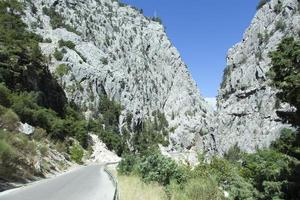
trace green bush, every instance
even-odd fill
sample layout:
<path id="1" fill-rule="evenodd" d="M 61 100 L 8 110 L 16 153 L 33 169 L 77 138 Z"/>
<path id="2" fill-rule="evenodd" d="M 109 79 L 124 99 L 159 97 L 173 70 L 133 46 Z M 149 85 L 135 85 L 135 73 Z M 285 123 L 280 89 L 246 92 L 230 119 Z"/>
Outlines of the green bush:
<path id="1" fill-rule="evenodd" d="M 82 157 L 83 159 L 84 152 L 82 148 L 79 144 L 75 144 L 71 147 L 70 151 L 71 155 L 71 159 L 80 164 L 81 162 L 82 164 Z"/>
<path id="2" fill-rule="evenodd" d="M 59 13 L 55 11 L 55 7 L 51 6 L 50 8 L 44 7 L 43 6 L 43 10 L 42 8 L 44 14 L 49 16 L 50 18 L 50 23 L 53 29 L 60 28 L 64 28 L 70 32 L 72 32 L 78 35 L 80 35 L 80 33 L 73 27 L 67 24 L 65 24 L 64 20 L 65 20 Z"/>
<path id="3" fill-rule="evenodd" d="M 280 20 L 276 22 L 275 26 L 275 30 L 279 30 L 283 32 L 285 30 L 286 26 L 285 22 L 282 20 Z"/>
<path id="4" fill-rule="evenodd" d="M 131 154 L 127 154 L 122 156 L 122 160 L 119 162 L 118 167 L 118 172 L 123 175 L 129 175 L 133 173 L 137 173 L 137 165 L 140 161 L 140 159 L 137 155 Z"/>
<path id="5" fill-rule="evenodd" d="M 224 158 L 229 161 L 237 161 L 241 159 L 243 154 L 237 144 L 233 146 L 228 150 L 228 152 L 224 154 Z"/>
<path id="6" fill-rule="evenodd" d="M 10 105 L 10 98 L 9 100 L 10 96 L 9 98 L 11 92 L 10 91 L 7 87 L 4 86 L 4 84 L 0 83 L 0 105 L 7 107 Z"/>
<path id="7" fill-rule="evenodd" d="M 61 39 L 61 40 L 58 41 L 59 45 L 60 48 L 66 46 L 64 47 L 68 47 L 70 49 L 75 49 L 75 45 L 76 46 L 72 41 L 66 41 Z"/>
<path id="8" fill-rule="evenodd" d="M 44 14 L 49 16 L 50 18 L 50 23 L 53 29 L 54 29 L 58 28 L 63 27 L 64 24 L 63 19 L 64 21 L 63 17 L 56 12 L 54 7 L 46 8 L 48 7 L 43 7 L 43 12 Z"/>
<path id="9" fill-rule="evenodd" d="M 70 67 L 65 64 L 61 64 L 56 68 L 55 73 L 55 74 L 59 79 L 60 77 L 60 83 L 62 86 L 63 82 L 62 84 L 62 78 L 63 76 L 68 74 L 70 71 L 71 70 Z"/>
<path id="10" fill-rule="evenodd" d="M 46 130 L 45 130 L 41 128 L 37 127 L 37 129 L 36 127 L 32 135 L 32 138 L 37 141 L 42 141 L 46 139 L 47 135 L 47 134 Z"/>
<path id="11" fill-rule="evenodd" d="M 260 199 L 285 198 L 284 191 L 289 191 L 290 185 L 288 181 L 293 175 L 295 167 L 297 163 L 295 160 L 288 156 L 272 150 L 261 150 L 254 154 L 249 154 L 245 156 L 244 160 L 243 167 L 241 171 L 242 176 L 248 179 L 253 186 L 259 191 L 259 196 L 256 198 Z"/>
<path id="12" fill-rule="evenodd" d="M 18 122 L 19 124 L 19 118 L 11 109 L 7 109 L 5 113 L 4 114 L 0 116 L 0 128 L 6 129 L 12 131 L 16 130 L 19 125 Z"/>
<path id="13" fill-rule="evenodd" d="M 281 131 L 281 135 L 280 138 L 273 142 L 271 146 L 272 146 L 272 148 L 282 153 L 297 158 L 299 161 L 300 159 L 300 136 L 299 131 L 288 129 L 287 130 L 286 128 Z"/>
<path id="14" fill-rule="evenodd" d="M 42 41 L 45 43 L 52 43 L 52 42 L 51 38 L 47 38 Z"/>
<path id="15" fill-rule="evenodd" d="M 138 165 L 138 171 L 141 176 L 145 182 L 154 181 L 155 181 L 163 185 L 167 185 L 169 184 L 171 180 L 175 180 L 179 183 L 180 183 L 184 182 L 186 177 L 184 175 L 183 169 L 181 169 L 177 163 L 171 159 L 166 157 L 159 154 L 154 154 L 145 157 L 141 159 L 141 161 Z"/>
<path id="16" fill-rule="evenodd" d="M 64 55 L 64 53 L 63 52 L 58 50 L 59 49 L 55 49 L 55 51 L 53 55 L 54 56 L 56 60 L 61 61 L 63 59 Z"/>
<path id="17" fill-rule="evenodd" d="M 33 159 L 36 155 L 36 151 L 37 147 L 35 143 L 29 140 L 29 138 L 25 135 L 7 131 L 0 130 L 0 177 L 7 180 L 19 180 L 25 178 L 31 178 L 35 171 L 34 166 L 30 163 L 33 163 Z"/>
<path id="18" fill-rule="evenodd" d="M 168 186 L 167 192 L 169 193 L 170 199 L 175 200 L 221 200 L 225 199 L 223 192 L 219 189 L 218 184 L 212 177 L 206 177 L 202 178 L 196 179 L 191 179 L 186 183 L 184 184 L 183 188 L 181 187 L 177 184 L 173 182 L 172 182 L 170 186 Z"/>
<path id="19" fill-rule="evenodd" d="M 19 158 L 18 157 L 13 147 L 4 140 L 1 137 L 0 142 L 0 177 L 5 178 L 11 178 L 10 176 L 14 175 L 18 169 L 17 170 L 16 163 L 17 163 Z"/>
<path id="20" fill-rule="evenodd" d="M 300 86 L 299 82 L 300 78 L 300 64 L 299 60 L 300 54 L 300 41 L 296 40 L 291 37 L 289 37 L 282 40 L 282 42 L 278 45 L 277 49 L 269 54 L 272 61 L 271 64 L 272 66 L 270 70 L 269 75 L 272 81 L 272 85 L 280 91 L 275 95 L 282 101 L 288 103 L 296 108 L 296 112 L 287 112 L 289 113 L 281 112 L 277 112 L 278 115 L 286 121 L 295 125 L 300 125 Z"/>

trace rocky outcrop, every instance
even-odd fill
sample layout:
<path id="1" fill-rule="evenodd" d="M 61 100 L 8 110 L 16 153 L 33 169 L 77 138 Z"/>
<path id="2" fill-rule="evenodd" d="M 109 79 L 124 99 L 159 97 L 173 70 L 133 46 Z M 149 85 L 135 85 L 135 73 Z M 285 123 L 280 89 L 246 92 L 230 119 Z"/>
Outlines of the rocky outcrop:
<path id="1" fill-rule="evenodd" d="M 299 36 L 300 26 L 300 8 L 298 0 L 271 0 L 258 10 L 250 26 L 246 31 L 243 37 L 243 41 L 231 48 L 228 53 L 227 60 L 227 66 L 224 72 L 224 76 L 218 96 L 218 113 L 214 123 L 216 125 L 214 133 L 216 149 L 221 155 L 225 152 L 232 146 L 236 144 L 243 150 L 249 152 L 253 152 L 257 148 L 267 147 L 274 140 L 280 135 L 280 129 L 289 125 L 283 124 L 275 111 L 289 109 L 288 105 L 281 104 L 276 97 L 276 90 L 270 86 L 267 75 L 270 68 L 270 60 L 268 53 L 274 50 L 283 38 L 287 36 Z"/>
<path id="2" fill-rule="evenodd" d="M 44 54 L 48 59 L 51 72 L 55 75 L 63 88 L 69 101 L 73 101 L 85 111 L 87 117 L 99 115 L 97 109 L 101 95 L 105 95 L 121 103 L 125 110 L 120 120 L 120 128 L 124 125 L 126 113 L 133 113 L 133 123 L 150 117 L 152 112 L 158 110 L 164 113 L 173 132 L 170 136 L 171 146 L 168 150 L 181 149 L 189 149 L 198 142 L 203 150 L 206 143 L 201 137 L 209 132 L 209 122 L 212 116 L 212 112 L 200 94 L 177 50 L 168 39 L 163 26 L 160 22 L 145 17 L 139 10 L 112 0 L 38 0 L 31 3 L 27 0 L 24 20 L 30 29 L 44 38 L 40 46 Z M 59 45 L 59 40 L 71 41 L 71 45 Z"/>
<path id="3" fill-rule="evenodd" d="M 121 158 L 113 152 L 109 151 L 106 145 L 100 140 L 98 136 L 94 134 L 90 134 L 90 135 L 92 146 L 93 151 L 90 157 L 85 163 L 89 163 L 96 164 L 94 163 L 101 164 L 107 164 L 111 163 L 112 164 L 117 163 L 121 161 Z"/>

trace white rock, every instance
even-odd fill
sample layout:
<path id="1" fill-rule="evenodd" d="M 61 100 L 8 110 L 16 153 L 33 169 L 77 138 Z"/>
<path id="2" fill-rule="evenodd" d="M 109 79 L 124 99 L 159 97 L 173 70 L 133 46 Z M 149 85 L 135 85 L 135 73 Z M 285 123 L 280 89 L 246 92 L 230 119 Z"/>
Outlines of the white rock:
<path id="1" fill-rule="evenodd" d="M 214 123 L 214 132 L 216 151 L 221 154 L 225 152 L 232 146 L 236 144 L 243 150 L 247 152 L 253 152 L 258 148 L 268 147 L 280 134 L 280 129 L 285 128 L 290 126 L 282 123 L 276 113 L 277 109 L 284 109 L 289 108 L 283 105 L 277 105 L 276 94 L 276 90 L 270 87 L 266 73 L 270 70 L 270 60 L 268 53 L 276 49 L 282 38 L 288 35 L 297 37 L 300 29 L 300 19 L 297 0 L 283 0 L 281 12 L 277 14 L 274 10 L 279 1 L 275 0 L 271 0 L 257 12 L 250 26 L 245 33 L 242 41 L 229 50 L 227 58 L 227 66 L 230 66 L 230 73 L 227 74 L 222 88 L 221 86 L 218 96 L 218 113 Z M 276 30 L 276 23 L 281 20 L 286 26 L 285 31 Z M 259 33 L 266 38 L 264 42 L 260 43 Z M 265 33 L 268 33 L 267 38 Z"/>
<path id="2" fill-rule="evenodd" d="M 87 162 L 103 164 L 112 163 L 117 163 L 122 159 L 113 152 L 109 151 L 104 143 L 99 139 L 97 135 L 93 134 L 90 134 L 90 136 L 92 140 L 92 146 L 93 152 L 90 159 Z"/>
<path id="3" fill-rule="evenodd" d="M 20 122 L 19 124 L 18 131 L 27 135 L 29 135 L 33 133 L 35 129 L 34 127 L 26 123 L 24 123 Z"/>
<path id="4" fill-rule="evenodd" d="M 37 14 L 32 14 L 29 4 L 25 13 L 24 20 L 34 32 L 51 39 L 53 43 L 40 43 L 41 49 L 46 56 L 53 55 L 55 48 L 59 48 L 58 43 L 60 39 L 73 41 L 76 46 L 74 50 L 68 49 L 62 61 L 57 61 L 53 56 L 49 64 L 51 72 L 55 74 L 56 67 L 60 64 L 65 64 L 70 67 L 70 72 L 57 80 L 65 90 L 68 99 L 87 111 L 85 116 L 89 117 L 94 114 L 98 114 L 97 109 L 100 100 L 99 96 L 105 94 L 110 98 L 120 102 L 125 109 L 121 119 L 125 119 L 126 113 L 132 113 L 134 122 L 150 117 L 152 112 L 158 110 L 164 112 L 169 123 L 176 130 L 170 136 L 171 145 L 177 148 L 185 149 L 195 145 L 195 138 L 200 136 L 201 131 L 206 129 L 213 114 L 208 105 L 200 95 L 197 87 L 175 47 L 170 42 L 162 25 L 145 17 L 138 11 L 128 6 L 122 7 L 116 2 L 109 0 L 89 0 L 85 1 L 77 0 L 56 1 L 52 0 L 37 0 L 33 3 L 37 8 Z M 49 17 L 42 13 L 43 8 L 53 6 L 59 14 L 64 17 L 65 23 L 75 28 L 81 35 L 70 32 L 64 28 L 52 29 Z M 37 28 L 31 27 L 32 23 L 41 23 Z"/>

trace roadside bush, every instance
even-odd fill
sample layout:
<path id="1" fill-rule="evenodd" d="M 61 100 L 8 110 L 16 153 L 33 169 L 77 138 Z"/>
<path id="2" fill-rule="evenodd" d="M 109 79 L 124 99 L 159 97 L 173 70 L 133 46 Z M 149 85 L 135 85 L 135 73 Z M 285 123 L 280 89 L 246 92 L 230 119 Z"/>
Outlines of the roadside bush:
<path id="1" fill-rule="evenodd" d="M 167 190 L 169 194 L 171 200 L 221 200 L 225 199 L 223 192 L 219 189 L 217 181 L 213 180 L 215 179 L 211 177 L 202 177 L 204 178 L 195 179 L 191 179 L 186 183 L 184 185 L 183 189 L 177 184 L 173 182 L 169 185 Z"/>
<path id="2" fill-rule="evenodd" d="M 137 165 L 140 161 L 140 160 L 137 155 L 132 154 L 129 154 L 122 156 L 122 159 L 118 165 L 118 172 L 122 175 L 129 175 L 133 173 L 137 173 Z"/>
<path id="3" fill-rule="evenodd" d="M 169 184 L 171 180 L 175 180 L 179 183 L 181 183 L 185 181 L 186 177 L 185 177 L 183 169 L 181 169 L 177 163 L 171 159 L 166 157 L 159 154 L 155 154 L 144 157 L 138 165 L 138 169 L 139 173 L 145 182 L 148 182 L 155 181 L 163 185 L 167 185 Z"/>
<path id="4" fill-rule="evenodd" d="M 36 144 L 29 140 L 29 138 L 25 135 L 7 131 L 0 130 L 0 177 L 9 180 L 18 180 L 24 178 L 30 178 L 34 172 L 34 167 L 29 163 L 33 163 L 32 159 L 36 155 L 36 151 L 37 147 Z"/>
<path id="5" fill-rule="evenodd" d="M 71 158 L 71 159 L 80 164 L 81 162 L 82 164 L 82 160 L 84 153 L 84 152 L 82 148 L 79 144 L 72 144 L 74 145 L 70 148 Z"/>
<path id="6" fill-rule="evenodd" d="M 18 162 L 18 157 L 12 146 L 8 143 L 4 139 L 0 138 L 0 177 L 5 178 L 10 178 L 10 176 L 16 173 L 17 169 L 16 163 Z"/>

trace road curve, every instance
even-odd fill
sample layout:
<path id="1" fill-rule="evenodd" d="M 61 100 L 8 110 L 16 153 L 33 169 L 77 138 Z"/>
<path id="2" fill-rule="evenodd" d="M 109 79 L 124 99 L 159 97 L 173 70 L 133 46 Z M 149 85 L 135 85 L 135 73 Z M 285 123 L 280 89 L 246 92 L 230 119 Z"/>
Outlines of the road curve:
<path id="1" fill-rule="evenodd" d="M 65 173 L 56 177 L 50 179 L 46 179 L 29 185 L 27 186 L 7 191 L 0 193 L 0 200 L 113 200 L 115 189 L 114 185 L 108 174 L 104 171 L 103 166 L 97 165 L 92 165 L 90 166 L 82 167 L 73 171 Z"/>

